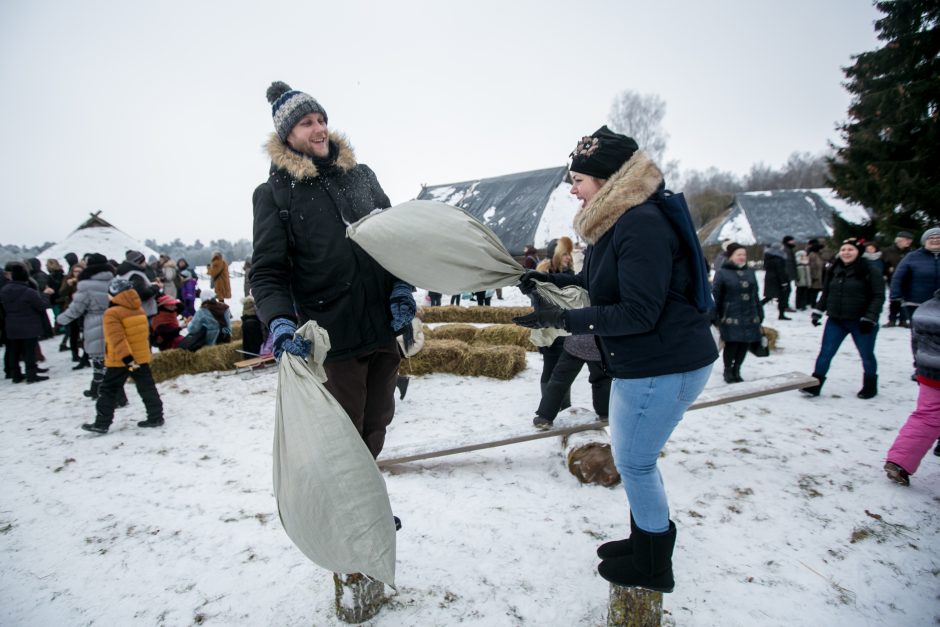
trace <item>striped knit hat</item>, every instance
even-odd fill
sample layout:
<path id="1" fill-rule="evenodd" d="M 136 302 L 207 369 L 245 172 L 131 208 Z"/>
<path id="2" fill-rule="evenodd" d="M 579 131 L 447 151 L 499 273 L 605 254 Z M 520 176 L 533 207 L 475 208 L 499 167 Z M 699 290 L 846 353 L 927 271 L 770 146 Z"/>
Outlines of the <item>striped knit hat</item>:
<path id="1" fill-rule="evenodd" d="M 295 124 L 303 117 L 310 113 L 319 113 L 323 116 L 324 121 L 328 121 L 327 113 L 319 103 L 311 96 L 303 92 L 294 90 L 286 83 L 275 80 L 267 90 L 266 96 L 268 101 L 272 106 L 272 114 L 275 129 L 281 140 L 286 142 L 287 138 Z"/>

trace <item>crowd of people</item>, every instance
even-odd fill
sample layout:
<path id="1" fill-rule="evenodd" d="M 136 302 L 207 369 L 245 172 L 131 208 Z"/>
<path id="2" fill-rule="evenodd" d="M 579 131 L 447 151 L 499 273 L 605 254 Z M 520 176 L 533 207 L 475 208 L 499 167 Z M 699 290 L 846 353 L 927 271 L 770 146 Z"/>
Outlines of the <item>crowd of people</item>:
<path id="1" fill-rule="evenodd" d="M 114 409 L 128 404 L 123 385 L 128 377 L 133 379 L 148 411 L 148 419 L 139 423 L 143 428 L 163 425 L 162 407 L 149 368 L 151 349 L 185 348 L 194 351 L 204 346 L 232 341 L 231 314 L 223 299 L 231 297 L 228 264 L 217 251 L 205 271 L 213 288 L 199 290 L 197 274 L 184 258 L 175 261 L 163 254 L 148 264 L 142 252 L 128 249 L 120 262 L 99 253 L 86 253 L 81 259 L 74 253 L 65 254 L 66 270 L 56 258 L 47 259 L 45 272 L 38 258 L 6 263 L 0 287 L 0 340 L 4 345 L 4 377 L 14 383 L 37 383 L 49 380 L 48 369 L 39 365 L 45 360 L 39 341 L 61 334 L 60 351 L 71 351 L 75 370 L 90 367 L 93 375 L 84 396 L 96 402 L 96 421 L 81 426 L 87 430 L 106 434 L 113 418 Z"/>

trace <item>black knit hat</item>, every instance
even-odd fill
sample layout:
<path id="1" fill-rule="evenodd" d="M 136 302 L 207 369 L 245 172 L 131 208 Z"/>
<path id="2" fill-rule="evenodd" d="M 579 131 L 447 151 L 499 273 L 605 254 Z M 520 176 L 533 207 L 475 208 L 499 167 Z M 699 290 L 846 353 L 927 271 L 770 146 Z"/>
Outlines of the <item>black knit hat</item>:
<path id="1" fill-rule="evenodd" d="M 294 90 L 287 84 L 281 81 L 276 81 L 271 84 L 266 93 L 267 100 L 272 106 L 272 115 L 275 129 L 281 140 L 286 141 L 292 129 L 301 118 L 310 113 L 319 113 L 324 117 L 324 122 L 328 122 L 328 117 L 324 108 L 311 96 L 303 92 Z"/>
<path id="2" fill-rule="evenodd" d="M 98 253 L 91 253 L 86 256 L 88 266 L 95 266 L 104 265 L 108 263 L 107 257 L 102 254 Z"/>
<path id="3" fill-rule="evenodd" d="M 29 272 L 27 268 L 23 263 L 16 262 L 6 263 L 5 270 L 10 273 L 12 281 L 25 282 L 29 280 Z"/>
<path id="4" fill-rule="evenodd" d="M 729 259 L 735 251 L 741 249 L 746 248 L 741 244 L 734 242 L 732 242 L 727 245 L 726 249 L 726 253 Z"/>
<path id="5" fill-rule="evenodd" d="M 589 136 L 582 137 L 575 149 L 569 156 L 572 160 L 570 170 L 576 172 L 599 178 L 606 179 L 618 171 L 623 164 L 630 159 L 638 149 L 637 141 L 627 136 L 613 132 L 605 125 Z"/>
<path id="6" fill-rule="evenodd" d="M 145 263 L 146 259 L 144 255 L 140 251 L 132 250 L 126 251 L 125 260 L 132 263 L 139 265 Z"/>

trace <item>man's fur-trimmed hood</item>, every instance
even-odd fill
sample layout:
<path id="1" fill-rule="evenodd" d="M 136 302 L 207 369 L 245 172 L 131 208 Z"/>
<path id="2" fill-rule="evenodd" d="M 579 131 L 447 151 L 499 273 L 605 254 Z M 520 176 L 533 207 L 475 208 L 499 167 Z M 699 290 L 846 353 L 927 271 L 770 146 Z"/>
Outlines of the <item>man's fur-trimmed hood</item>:
<path id="1" fill-rule="evenodd" d="M 663 182 L 662 172 L 645 152 L 638 151 L 617 170 L 598 191 L 588 204 L 577 212 L 574 219 L 574 229 L 588 244 L 595 244 L 617 221 L 628 210 L 642 203 L 655 193 Z"/>
<path id="2" fill-rule="evenodd" d="M 305 155 L 290 148 L 276 133 L 272 133 L 265 147 L 275 168 L 284 170 L 293 178 L 299 180 L 318 177 L 319 172 L 311 157 Z M 337 146 L 336 167 L 345 172 L 354 169 L 357 164 L 353 149 L 345 135 L 337 132 L 329 132 L 329 141 Z"/>

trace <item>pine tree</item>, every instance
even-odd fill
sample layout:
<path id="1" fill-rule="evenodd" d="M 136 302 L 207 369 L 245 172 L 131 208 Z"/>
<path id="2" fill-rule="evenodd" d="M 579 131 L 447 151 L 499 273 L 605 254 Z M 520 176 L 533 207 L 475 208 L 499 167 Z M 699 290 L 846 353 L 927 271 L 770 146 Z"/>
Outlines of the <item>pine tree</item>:
<path id="1" fill-rule="evenodd" d="M 940 223 L 940 136 L 938 122 L 940 99 L 940 4 L 937 0 L 894 0 L 875 2 L 875 7 L 885 15 L 874 24 L 879 40 L 885 42 L 882 48 L 857 55 L 853 66 L 842 68 L 847 78 L 845 85 L 854 98 L 848 110 L 849 120 L 839 127 L 845 146 L 834 146 L 837 155 L 829 161 L 832 185 L 839 195 L 873 209 L 878 230 L 889 237 L 899 228 L 919 230 Z"/>

